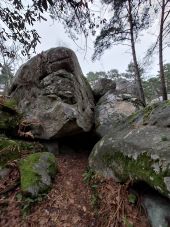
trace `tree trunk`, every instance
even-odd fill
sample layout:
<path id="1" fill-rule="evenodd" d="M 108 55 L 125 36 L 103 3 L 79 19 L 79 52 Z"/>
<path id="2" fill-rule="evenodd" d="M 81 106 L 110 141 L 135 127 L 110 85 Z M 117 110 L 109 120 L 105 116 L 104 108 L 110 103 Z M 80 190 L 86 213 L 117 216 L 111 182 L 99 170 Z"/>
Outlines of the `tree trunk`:
<path id="1" fill-rule="evenodd" d="M 160 72 L 161 88 L 162 96 L 163 100 L 167 100 L 167 92 L 165 80 L 164 70 L 163 61 L 163 33 L 164 23 L 165 7 L 165 0 L 162 0 L 161 19 L 160 25 L 159 42 L 159 62 Z"/>
<path id="2" fill-rule="evenodd" d="M 131 0 L 128 0 L 129 19 L 130 31 L 131 46 L 133 59 L 134 67 L 135 67 L 136 79 L 138 88 L 138 92 L 141 103 L 142 101 L 143 106 L 146 106 L 146 104 L 144 92 L 142 84 L 141 76 L 139 66 L 137 60 L 135 44 L 133 28 L 133 22 L 132 11 Z"/>

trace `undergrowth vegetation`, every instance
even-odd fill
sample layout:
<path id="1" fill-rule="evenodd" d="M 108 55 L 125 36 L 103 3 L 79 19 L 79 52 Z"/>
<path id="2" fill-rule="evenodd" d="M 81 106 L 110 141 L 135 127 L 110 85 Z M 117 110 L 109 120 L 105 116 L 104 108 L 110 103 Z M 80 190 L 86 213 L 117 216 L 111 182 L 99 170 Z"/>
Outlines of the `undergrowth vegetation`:
<path id="1" fill-rule="evenodd" d="M 117 183 L 112 179 L 105 179 L 98 176 L 91 168 L 87 168 L 86 172 L 83 174 L 84 182 L 90 186 L 92 192 L 91 201 L 93 207 L 96 213 L 97 223 L 96 227 L 108 227 L 112 226 L 117 227 L 123 226 L 128 227 L 147 227 L 148 223 L 143 212 L 142 208 L 140 204 L 140 198 L 135 194 L 129 192 L 129 188 L 131 187 L 131 182 L 124 184 Z M 138 218 L 142 216 L 142 219 Z"/>

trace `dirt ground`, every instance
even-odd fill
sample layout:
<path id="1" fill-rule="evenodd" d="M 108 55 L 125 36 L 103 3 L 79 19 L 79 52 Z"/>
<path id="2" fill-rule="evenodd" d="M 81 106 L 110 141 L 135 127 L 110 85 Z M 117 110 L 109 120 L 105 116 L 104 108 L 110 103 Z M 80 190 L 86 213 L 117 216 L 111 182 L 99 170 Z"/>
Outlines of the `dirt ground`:
<path id="1" fill-rule="evenodd" d="M 129 204 L 128 199 L 127 185 L 122 186 L 117 184 L 111 180 L 103 181 L 97 185 L 92 185 L 97 187 L 97 196 L 100 201 L 98 208 L 94 207 L 93 201 L 95 197 L 93 196 L 94 191 L 91 186 L 84 183 L 83 179 L 83 175 L 87 167 L 88 159 L 87 154 L 79 153 L 74 154 L 65 154 L 61 155 L 57 158 L 59 169 L 59 173 L 57 174 L 53 184 L 52 190 L 48 194 L 41 202 L 37 202 L 32 208 L 30 214 L 23 217 L 21 206 L 21 202 L 17 199 L 17 195 L 20 191 L 19 186 L 4 195 L 0 195 L 0 227 L 76 227 L 132 227 L 149 227 L 146 216 L 144 214 L 141 210 L 139 205 Z"/>

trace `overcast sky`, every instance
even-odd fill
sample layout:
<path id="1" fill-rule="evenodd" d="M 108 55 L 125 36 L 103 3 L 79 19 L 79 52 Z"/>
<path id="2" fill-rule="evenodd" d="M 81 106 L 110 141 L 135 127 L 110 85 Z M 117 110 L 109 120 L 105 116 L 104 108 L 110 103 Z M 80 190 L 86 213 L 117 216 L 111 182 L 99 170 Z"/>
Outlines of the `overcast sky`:
<path id="1" fill-rule="evenodd" d="M 61 46 L 65 46 L 75 51 L 84 74 L 88 73 L 90 71 L 106 71 L 112 69 L 117 69 L 121 72 L 125 71 L 129 62 L 131 61 L 131 57 L 130 48 L 123 46 L 115 46 L 110 49 L 106 51 L 99 61 L 92 62 L 91 57 L 93 53 L 93 43 L 92 39 L 89 39 L 87 45 L 88 45 L 87 49 L 87 53 L 83 50 L 85 43 L 84 39 L 81 36 L 77 43 L 80 47 L 75 44 L 72 39 L 69 38 L 62 25 L 56 22 L 55 23 L 50 19 L 48 18 L 47 22 L 43 21 L 40 23 L 36 24 L 35 28 L 36 28 L 38 32 L 41 37 L 41 43 L 37 47 L 37 53 L 39 53 L 53 47 Z M 143 59 L 146 50 L 155 39 L 155 37 L 145 33 L 140 39 L 137 45 L 137 51 L 138 59 Z M 146 76 L 154 75 L 159 70 L 158 65 L 158 56 L 155 55 L 155 60 L 152 65 L 148 67 Z M 170 62 L 170 48 L 165 50 L 164 59 L 164 63 Z M 158 29 L 152 29 L 152 34 Z"/>

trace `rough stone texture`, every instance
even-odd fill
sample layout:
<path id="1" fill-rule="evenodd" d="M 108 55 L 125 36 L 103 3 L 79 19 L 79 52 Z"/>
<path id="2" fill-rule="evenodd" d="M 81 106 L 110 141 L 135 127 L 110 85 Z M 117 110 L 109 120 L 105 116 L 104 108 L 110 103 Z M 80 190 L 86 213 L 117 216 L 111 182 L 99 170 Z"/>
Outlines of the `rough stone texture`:
<path id="1" fill-rule="evenodd" d="M 26 157 L 26 159 L 22 160 L 21 159 L 20 165 L 21 185 L 21 190 L 25 193 L 31 194 L 33 196 L 38 196 L 38 194 L 48 190 L 51 186 L 52 182 L 52 177 L 54 177 L 57 171 L 57 169 L 55 157 L 52 153 L 44 152 L 40 152 L 38 153 L 32 154 Z"/>
<path id="2" fill-rule="evenodd" d="M 108 92 L 109 91 L 110 91 L 114 92 L 116 88 L 116 85 L 115 81 L 114 81 L 110 79 L 104 78 L 99 79 L 94 85 L 93 88 L 93 93 L 96 98 L 97 99 L 98 99 Z"/>
<path id="3" fill-rule="evenodd" d="M 146 211 L 147 211 L 148 217 L 152 227 L 169 227 L 170 225 L 170 210 L 169 212 L 170 206 L 170 201 L 169 201 L 162 197 L 161 196 L 149 193 L 143 196 L 142 197 L 142 202 L 144 206 Z"/>
<path id="4" fill-rule="evenodd" d="M 11 106 L 12 101 L 8 100 L 3 100 L 3 102 L 2 103 L 0 99 L 0 132 L 10 132 L 11 130 L 15 131 L 18 125 L 21 118 L 18 112 L 14 109 L 12 105 Z"/>
<path id="5" fill-rule="evenodd" d="M 126 122 L 123 122 L 112 128 L 111 132 L 101 139 L 95 146 L 89 158 L 89 163 L 91 167 L 104 176 L 114 177 L 117 181 L 125 182 L 130 179 L 137 181 L 144 181 L 154 188 L 170 198 L 170 128 L 165 125 L 153 125 L 151 120 L 157 113 L 158 109 L 162 109 L 162 113 L 167 111 L 169 108 L 169 101 L 156 106 L 150 106 L 145 109 L 134 114 L 126 119 Z M 161 114 L 160 117 L 165 115 Z M 159 119 L 160 123 L 161 119 Z"/>
<path id="6" fill-rule="evenodd" d="M 107 92 L 105 95 L 100 98 L 95 108 L 95 128 L 98 135 L 102 137 L 102 136 L 106 135 L 113 126 L 124 119 L 128 116 L 135 112 L 135 107 L 132 103 L 128 101 L 124 101 L 122 97 L 119 97 L 111 92 Z"/>
<path id="7" fill-rule="evenodd" d="M 83 75 L 76 56 L 72 50 L 61 47 L 54 48 L 41 53 L 31 59 L 26 63 L 20 67 L 16 74 L 16 78 L 10 90 L 10 95 L 17 100 L 19 109 L 24 115 L 27 120 L 36 123 L 31 126 L 33 136 L 37 138 L 48 139 L 55 138 L 77 133 L 81 131 L 89 131 L 93 124 L 93 111 L 94 107 L 92 91 L 84 76 Z"/>
<path id="8" fill-rule="evenodd" d="M 127 94 L 131 94 L 132 96 L 136 95 L 135 96 L 137 95 L 136 91 L 137 93 L 137 88 L 135 84 L 134 83 L 134 82 L 129 81 L 125 79 L 119 78 L 121 79 L 117 79 L 116 82 L 116 89 L 117 93 L 122 94 L 126 93 Z"/>

